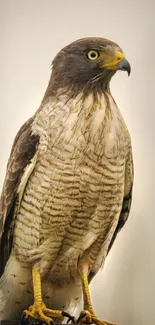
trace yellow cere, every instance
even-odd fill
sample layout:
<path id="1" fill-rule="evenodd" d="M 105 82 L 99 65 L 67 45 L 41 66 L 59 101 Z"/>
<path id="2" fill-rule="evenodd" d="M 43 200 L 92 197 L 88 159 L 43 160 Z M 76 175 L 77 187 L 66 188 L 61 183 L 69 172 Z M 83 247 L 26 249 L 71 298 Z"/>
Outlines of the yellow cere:
<path id="1" fill-rule="evenodd" d="M 116 51 L 114 55 L 115 56 L 107 55 L 104 61 L 104 64 L 100 67 L 107 67 L 111 69 L 116 69 L 119 62 L 121 62 L 124 58 L 125 60 L 125 57 L 123 53 L 119 51 Z"/>

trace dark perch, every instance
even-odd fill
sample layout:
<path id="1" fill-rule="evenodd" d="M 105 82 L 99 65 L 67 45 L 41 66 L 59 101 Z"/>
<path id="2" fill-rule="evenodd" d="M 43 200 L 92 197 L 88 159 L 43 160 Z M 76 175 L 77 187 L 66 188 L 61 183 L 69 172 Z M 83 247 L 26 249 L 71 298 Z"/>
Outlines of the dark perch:
<path id="1" fill-rule="evenodd" d="M 0 320 L 0 325 L 47 325 L 46 323 L 40 320 L 35 319 L 31 317 L 25 318 L 24 312 L 21 316 L 21 320 L 20 321 L 8 320 Z M 65 325 L 68 325 L 70 322 L 71 320 L 72 324 L 75 324 L 75 318 L 68 313 L 64 311 L 62 311 L 62 314 L 63 316 L 68 318 L 67 324 Z M 58 323 L 54 321 L 50 323 L 52 324 L 50 325 L 54 324 L 52 325 L 62 325 L 62 322 Z M 81 319 L 81 316 L 80 317 Z"/>
<path id="2" fill-rule="evenodd" d="M 31 317 L 25 318 L 24 313 L 23 313 L 21 317 L 21 321 L 7 320 L 0 320 L 0 325 L 47 325 L 46 323 L 40 320 L 35 319 Z M 65 325 L 68 325 L 71 320 L 73 325 L 74 323 L 75 325 L 75 321 L 74 317 L 67 313 L 68 312 L 63 311 L 62 314 L 63 316 L 68 318 L 67 324 L 63 324 Z M 53 325 L 62 325 L 62 323 L 53 322 Z M 51 324 L 52 325 L 52 321 Z"/>
<path id="3" fill-rule="evenodd" d="M 22 321 L 22 325 L 47 325 L 41 321 L 38 321 L 33 319 L 29 320 L 31 319 L 25 319 Z M 17 321 L 6 320 L 2 320 L 1 322 L 0 320 L 0 325 L 21 325 L 21 323 Z M 59 324 L 57 323 L 53 323 L 56 325 L 60 325 L 60 322 Z"/>

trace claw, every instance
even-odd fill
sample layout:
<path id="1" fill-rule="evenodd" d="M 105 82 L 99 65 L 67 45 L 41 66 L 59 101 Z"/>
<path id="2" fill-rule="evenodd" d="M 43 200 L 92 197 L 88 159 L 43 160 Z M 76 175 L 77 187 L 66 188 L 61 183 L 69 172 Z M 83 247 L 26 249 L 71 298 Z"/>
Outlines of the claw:
<path id="1" fill-rule="evenodd" d="M 51 320 L 49 317 L 45 316 L 45 314 L 49 316 L 54 316 L 56 317 L 58 315 L 52 315 L 52 312 L 55 312 L 49 309 L 45 307 L 47 306 L 42 305 L 42 311 L 37 317 L 40 315 L 42 317 L 39 319 L 37 319 L 33 309 L 34 309 L 34 307 L 33 305 L 29 307 L 29 310 L 26 310 L 22 313 L 20 325 L 47 325 L 45 324 L 51 325 L 55 325 L 51 317 Z M 71 320 L 72 324 L 75 324 L 75 317 L 72 316 L 68 313 L 62 310 L 61 315 L 62 321 L 64 317 L 66 317 L 68 318 L 67 325 Z M 60 315 L 59 316 L 60 318 Z"/>
<path id="2" fill-rule="evenodd" d="M 86 312 L 82 312 L 79 316 L 76 322 L 77 325 L 83 317 L 84 318 L 86 316 Z"/>
<path id="3" fill-rule="evenodd" d="M 85 324 L 89 324 L 104 325 L 115 325 L 117 324 L 113 324 L 103 320 L 98 319 L 96 315 L 95 314 L 90 312 L 87 310 L 83 310 L 80 314 L 77 320 L 76 324 L 80 324 L 78 325 Z M 82 323 L 81 321 L 82 319 Z"/>
<path id="4" fill-rule="evenodd" d="M 22 323 L 26 315 L 26 313 L 24 311 L 21 316 L 21 320 L 20 323 Z"/>
<path id="5" fill-rule="evenodd" d="M 27 315 L 24 311 L 21 316 L 20 325 L 46 325 L 46 324 L 39 320 L 32 317 L 27 316 Z"/>
<path id="6" fill-rule="evenodd" d="M 70 315 L 70 314 L 64 311 L 62 311 L 62 315 L 63 317 L 67 317 L 68 318 L 67 325 L 71 320 L 74 325 L 75 323 L 75 317 Z"/>
<path id="7" fill-rule="evenodd" d="M 28 318 L 25 312 L 23 312 L 21 316 L 20 323 L 20 325 L 28 325 L 29 321 L 28 323 Z"/>
<path id="8" fill-rule="evenodd" d="M 52 319 L 50 322 L 50 325 L 54 325 L 54 323 Z M 46 324 L 44 323 L 43 323 L 44 325 Z"/>

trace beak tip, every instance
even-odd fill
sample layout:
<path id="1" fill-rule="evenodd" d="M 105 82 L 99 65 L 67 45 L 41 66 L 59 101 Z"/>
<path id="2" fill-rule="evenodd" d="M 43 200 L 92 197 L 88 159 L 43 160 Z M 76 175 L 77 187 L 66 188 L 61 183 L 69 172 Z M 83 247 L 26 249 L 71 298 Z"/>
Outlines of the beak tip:
<path id="1" fill-rule="evenodd" d="M 128 76 L 129 77 L 131 73 L 131 67 L 128 61 L 127 60 L 128 64 L 127 70 Z"/>
<path id="2" fill-rule="evenodd" d="M 118 65 L 118 69 L 123 71 L 127 71 L 129 77 L 131 72 L 131 67 L 129 63 L 126 59 L 122 60 Z"/>

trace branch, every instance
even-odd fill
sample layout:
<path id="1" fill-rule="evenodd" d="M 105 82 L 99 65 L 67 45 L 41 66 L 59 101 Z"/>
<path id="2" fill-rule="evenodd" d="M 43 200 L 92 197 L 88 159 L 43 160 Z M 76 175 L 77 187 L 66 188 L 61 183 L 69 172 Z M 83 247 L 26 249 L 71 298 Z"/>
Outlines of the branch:
<path id="1" fill-rule="evenodd" d="M 22 323 L 19 321 L 8 320 L 4 320 L 0 321 L 0 325 L 48 325 L 42 321 L 37 320 L 32 318 L 31 319 L 29 318 L 25 319 L 24 320 L 23 318 Z M 60 325 L 60 323 L 55 323 L 54 321 L 54 325 Z"/>

